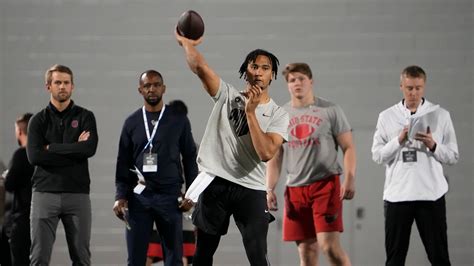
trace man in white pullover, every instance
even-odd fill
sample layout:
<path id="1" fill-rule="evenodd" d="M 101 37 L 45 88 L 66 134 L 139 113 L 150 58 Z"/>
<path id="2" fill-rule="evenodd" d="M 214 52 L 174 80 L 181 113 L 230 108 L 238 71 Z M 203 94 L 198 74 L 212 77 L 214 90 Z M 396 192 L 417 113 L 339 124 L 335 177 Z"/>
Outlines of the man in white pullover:
<path id="1" fill-rule="evenodd" d="M 374 162 L 386 165 L 386 176 L 383 197 L 384 201 L 386 266 L 404 265 L 408 249 L 412 224 L 415 221 L 430 262 L 434 265 L 450 266 L 448 250 L 445 195 L 448 190 L 448 184 L 443 172 L 442 164 L 455 164 L 458 160 L 458 148 L 455 133 L 449 112 L 439 106 L 427 101 L 424 97 L 426 74 L 420 66 L 409 66 L 403 70 L 400 79 L 400 88 L 404 97 L 402 101 L 380 113 L 372 144 L 372 154 Z"/>

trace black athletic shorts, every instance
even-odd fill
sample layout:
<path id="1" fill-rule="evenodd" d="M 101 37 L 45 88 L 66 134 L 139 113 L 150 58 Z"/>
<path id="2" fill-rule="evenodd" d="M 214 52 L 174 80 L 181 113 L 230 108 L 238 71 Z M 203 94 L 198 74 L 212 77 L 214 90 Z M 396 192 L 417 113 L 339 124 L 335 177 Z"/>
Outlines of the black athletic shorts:
<path id="1" fill-rule="evenodd" d="M 237 225 L 238 223 L 257 227 L 268 228 L 268 223 L 275 219 L 269 212 L 267 208 L 266 195 L 266 191 L 250 189 L 224 179 L 217 176 L 200 196 L 192 216 L 194 225 L 209 234 L 220 235 L 224 235 L 227 233 L 231 214 L 233 215 Z"/>

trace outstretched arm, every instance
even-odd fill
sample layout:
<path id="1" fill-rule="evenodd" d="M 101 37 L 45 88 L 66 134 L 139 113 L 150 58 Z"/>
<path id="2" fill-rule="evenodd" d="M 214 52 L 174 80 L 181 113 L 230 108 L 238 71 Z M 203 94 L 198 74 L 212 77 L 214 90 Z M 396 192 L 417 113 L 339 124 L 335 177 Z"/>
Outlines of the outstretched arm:
<path id="1" fill-rule="evenodd" d="M 197 40 L 191 40 L 179 35 L 175 28 L 175 36 L 180 46 L 182 46 L 185 53 L 187 63 L 192 72 L 196 74 L 200 79 L 202 83 L 204 88 L 208 93 L 212 97 L 216 95 L 218 91 L 220 83 L 220 78 L 209 66 L 201 53 L 197 50 L 195 46 L 199 45 L 202 41 L 203 36 Z"/>

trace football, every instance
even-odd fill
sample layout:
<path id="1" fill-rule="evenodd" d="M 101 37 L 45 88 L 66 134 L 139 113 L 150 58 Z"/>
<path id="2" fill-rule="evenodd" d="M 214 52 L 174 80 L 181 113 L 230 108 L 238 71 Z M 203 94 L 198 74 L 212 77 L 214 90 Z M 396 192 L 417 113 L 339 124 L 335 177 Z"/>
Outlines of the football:
<path id="1" fill-rule="evenodd" d="M 178 21 L 177 26 L 177 30 L 178 34 L 185 37 L 189 39 L 196 40 L 200 38 L 204 33 L 204 23 L 202 18 L 196 11 L 192 10 L 188 10 L 181 15 Z"/>

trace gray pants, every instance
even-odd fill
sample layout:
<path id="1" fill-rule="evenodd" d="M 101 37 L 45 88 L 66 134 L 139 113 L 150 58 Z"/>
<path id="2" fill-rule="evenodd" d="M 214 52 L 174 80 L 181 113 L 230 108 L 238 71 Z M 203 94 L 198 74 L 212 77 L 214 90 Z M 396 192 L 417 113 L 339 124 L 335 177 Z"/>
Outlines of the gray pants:
<path id="1" fill-rule="evenodd" d="M 70 256 L 73 265 L 90 265 L 90 252 L 89 248 L 91 229 L 91 206 L 89 194 L 71 193 L 57 193 L 33 192 L 31 206 L 31 213 L 30 217 L 31 223 L 31 265 L 49 265 L 52 251 L 56 235 L 57 225 L 61 218 L 64 227 Z"/>

